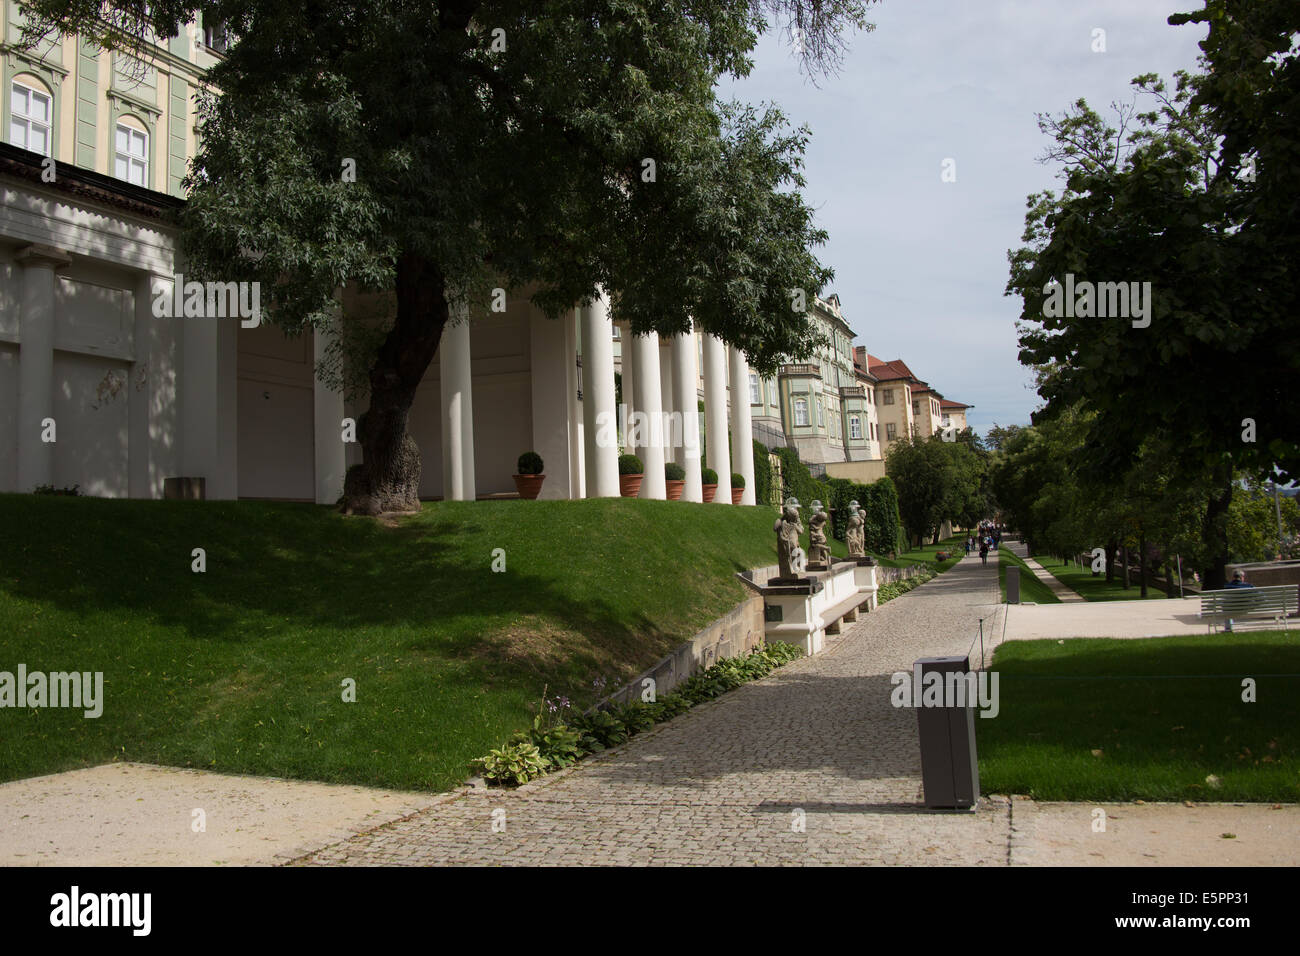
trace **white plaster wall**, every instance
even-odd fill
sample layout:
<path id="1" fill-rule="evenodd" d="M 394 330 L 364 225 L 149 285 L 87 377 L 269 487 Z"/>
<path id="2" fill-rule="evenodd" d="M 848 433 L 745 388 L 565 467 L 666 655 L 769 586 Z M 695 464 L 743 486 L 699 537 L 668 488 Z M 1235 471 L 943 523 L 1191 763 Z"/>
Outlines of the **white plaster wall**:
<path id="1" fill-rule="evenodd" d="M 270 324 L 238 330 L 238 386 L 236 403 L 238 426 L 238 495 L 242 498 L 285 498 L 314 500 L 314 418 L 312 340 L 307 334 L 291 338 Z"/>
<path id="2" fill-rule="evenodd" d="M 53 484 L 59 488 L 78 484 L 83 494 L 106 497 L 126 497 L 128 493 L 128 403 L 130 363 L 116 359 L 57 351 L 54 356 L 54 414 L 57 430 L 53 453 Z M 107 385 L 123 383 L 115 395 L 110 394 Z"/>

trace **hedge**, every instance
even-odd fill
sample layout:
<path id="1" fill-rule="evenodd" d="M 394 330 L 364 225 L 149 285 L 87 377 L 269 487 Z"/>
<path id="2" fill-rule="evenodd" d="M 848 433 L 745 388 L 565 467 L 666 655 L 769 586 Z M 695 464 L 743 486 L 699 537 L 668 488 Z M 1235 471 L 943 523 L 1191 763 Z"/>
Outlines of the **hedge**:
<path id="1" fill-rule="evenodd" d="M 773 472 L 767 447 L 754 439 L 753 444 L 754 476 L 754 486 L 755 504 L 760 505 L 769 505 L 773 503 Z"/>

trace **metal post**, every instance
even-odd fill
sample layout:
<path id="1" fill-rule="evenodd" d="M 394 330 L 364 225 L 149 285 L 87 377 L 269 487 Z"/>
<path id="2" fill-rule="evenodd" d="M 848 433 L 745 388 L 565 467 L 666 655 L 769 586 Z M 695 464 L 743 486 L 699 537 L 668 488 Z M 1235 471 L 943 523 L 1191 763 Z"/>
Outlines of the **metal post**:
<path id="1" fill-rule="evenodd" d="M 1181 559 L 1180 555 L 1176 555 L 1178 567 L 1179 589 L 1179 593 L 1180 599 L 1183 598 L 1183 577 L 1181 571 Z"/>

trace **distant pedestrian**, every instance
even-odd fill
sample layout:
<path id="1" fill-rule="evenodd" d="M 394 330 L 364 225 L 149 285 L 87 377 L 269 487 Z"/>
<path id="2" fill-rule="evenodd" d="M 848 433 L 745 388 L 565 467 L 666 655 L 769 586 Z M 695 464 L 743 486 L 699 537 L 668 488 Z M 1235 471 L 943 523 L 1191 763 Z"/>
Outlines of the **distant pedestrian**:
<path id="1" fill-rule="evenodd" d="M 966 556 L 969 556 L 971 549 L 970 537 L 968 537 L 964 543 Z"/>
<path id="2" fill-rule="evenodd" d="M 981 543 L 979 553 L 983 564 L 987 565 L 987 560 L 989 549 L 987 541 Z"/>

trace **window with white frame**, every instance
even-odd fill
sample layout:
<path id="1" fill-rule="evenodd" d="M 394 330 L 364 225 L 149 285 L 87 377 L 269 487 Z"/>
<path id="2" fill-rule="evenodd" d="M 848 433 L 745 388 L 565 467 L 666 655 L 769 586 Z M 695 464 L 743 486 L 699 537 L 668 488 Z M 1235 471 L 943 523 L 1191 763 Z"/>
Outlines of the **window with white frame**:
<path id="1" fill-rule="evenodd" d="M 11 88 L 11 122 L 9 139 L 12 145 L 47 156 L 52 155 L 52 98 L 48 94 L 15 79 Z"/>
<path id="2" fill-rule="evenodd" d="M 123 123 L 118 123 L 115 132 L 115 176 L 138 186 L 146 186 L 148 181 L 148 134 Z"/>
<path id="3" fill-rule="evenodd" d="M 891 422 L 886 424 L 886 435 L 888 440 L 894 440 L 897 436 L 897 427 L 896 423 Z"/>
<path id="4" fill-rule="evenodd" d="M 761 404 L 761 395 L 758 374 L 750 371 L 749 376 L 750 404 L 753 405 Z"/>
<path id="5" fill-rule="evenodd" d="M 806 399 L 802 398 L 795 398 L 792 403 L 794 416 L 794 423 L 796 427 L 803 427 L 809 425 L 808 403 Z"/>
<path id="6" fill-rule="evenodd" d="M 860 417 L 856 415 L 852 415 L 849 420 L 850 428 L 850 440 L 862 440 L 862 430 Z"/>

